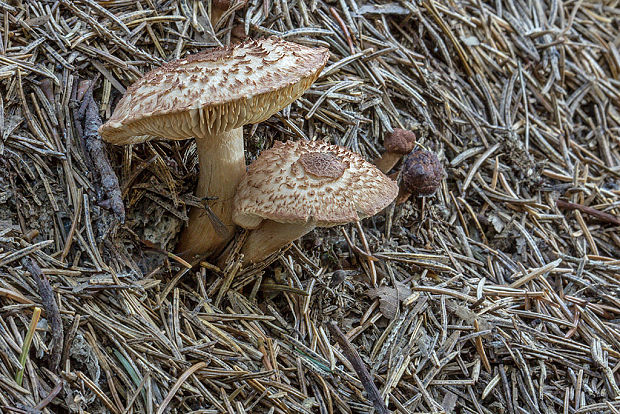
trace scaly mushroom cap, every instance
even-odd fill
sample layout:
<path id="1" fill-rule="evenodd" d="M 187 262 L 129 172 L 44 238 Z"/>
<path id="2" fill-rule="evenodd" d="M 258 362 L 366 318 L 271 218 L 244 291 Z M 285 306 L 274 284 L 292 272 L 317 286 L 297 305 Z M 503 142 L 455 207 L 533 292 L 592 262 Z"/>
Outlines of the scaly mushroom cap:
<path id="1" fill-rule="evenodd" d="M 252 40 L 226 47 L 207 50 L 166 64 L 149 72 L 129 87 L 110 118 L 100 129 L 100 134 L 105 141 L 118 145 L 143 142 L 151 135 L 172 139 L 185 139 L 193 137 L 208 137 L 240 127 L 246 124 L 264 121 L 275 113 L 295 100 L 315 81 L 328 59 L 328 51 L 324 48 L 311 48 L 272 37 Z"/>
<path id="2" fill-rule="evenodd" d="M 416 137 L 413 132 L 405 129 L 395 128 L 392 133 L 387 135 L 384 140 L 384 146 L 386 151 L 390 152 L 404 155 L 410 153 L 414 149 L 416 141 Z"/>
<path id="3" fill-rule="evenodd" d="M 284 143 L 276 141 L 272 148 L 264 151 L 249 167 L 248 171 L 238 186 L 233 205 L 233 221 L 241 227 L 252 229 L 258 227 L 262 220 L 266 219 L 282 223 L 311 223 L 321 227 L 328 227 L 347 223 L 374 215 L 390 204 L 398 193 L 398 186 L 373 165 L 346 148 L 322 142 L 300 141 L 288 141 Z"/>

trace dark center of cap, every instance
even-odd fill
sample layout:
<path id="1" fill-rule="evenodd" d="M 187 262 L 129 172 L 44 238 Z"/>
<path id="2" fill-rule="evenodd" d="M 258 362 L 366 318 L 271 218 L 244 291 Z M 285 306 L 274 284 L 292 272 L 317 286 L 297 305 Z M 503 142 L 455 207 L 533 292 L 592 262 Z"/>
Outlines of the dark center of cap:
<path id="1" fill-rule="evenodd" d="M 337 179 L 343 175 L 344 171 L 348 168 L 348 164 L 339 160 L 337 156 L 332 153 L 316 152 L 304 153 L 299 159 L 299 162 L 307 173 L 316 177 L 321 178 Z"/>

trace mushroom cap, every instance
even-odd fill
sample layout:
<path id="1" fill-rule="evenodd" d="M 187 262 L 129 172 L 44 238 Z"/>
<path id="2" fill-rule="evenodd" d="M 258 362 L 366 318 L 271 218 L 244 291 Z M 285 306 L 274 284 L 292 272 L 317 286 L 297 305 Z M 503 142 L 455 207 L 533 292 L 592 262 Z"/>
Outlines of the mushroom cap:
<path id="1" fill-rule="evenodd" d="M 177 140 L 195 137 L 210 137 L 248 124 L 262 122 L 298 98 L 316 79 L 330 56 L 326 48 L 311 48 L 272 37 L 257 40 L 251 40 L 227 47 L 211 49 L 167 63 L 149 72 L 129 87 L 107 122 L 101 126 L 99 132 L 105 141 L 118 145 L 143 142 L 154 136 Z"/>
<path id="2" fill-rule="evenodd" d="M 392 133 L 387 135 L 384 140 L 384 146 L 387 151 L 392 153 L 403 154 L 407 154 L 413 150 L 415 146 L 416 140 L 416 136 L 414 132 L 405 129 L 395 128 Z"/>
<path id="3" fill-rule="evenodd" d="M 444 177 L 444 168 L 434 152 L 423 150 L 419 150 L 411 153 L 405 160 L 403 166 L 401 175 L 403 188 L 414 196 L 426 196 L 431 195 L 436 191 Z"/>
<path id="4" fill-rule="evenodd" d="M 343 147 L 317 141 L 288 141 L 284 143 L 276 141 L 272 148 L 264 151 L 250 166 L 246 174 L 238 186 L 233 205 L 233 221 L 241 227 L 252 229 L 258 227 L 264 219 L 282 223 L 313 224 L 320 227 L 328 227 L 352 222 L 378 213 L 391 203 L 398 194 L 397 184 L 360 156 Z"/>

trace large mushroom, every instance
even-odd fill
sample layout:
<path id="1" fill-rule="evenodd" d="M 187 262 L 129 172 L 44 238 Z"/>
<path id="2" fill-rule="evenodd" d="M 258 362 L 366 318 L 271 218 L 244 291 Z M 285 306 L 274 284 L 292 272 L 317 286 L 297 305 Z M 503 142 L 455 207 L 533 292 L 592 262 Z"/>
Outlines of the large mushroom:
<path id="1" fill-rule="evenodd" d="M 195 137 L 200 167 L 200 174 L 196 192 L 197 197 L 217 197 L 210 207 L 227 228 L 226 234 L 218 234 L 205 211 L 196 208 L 192 209 L 187 227 L 181 236 L 177 251 L 186 257 L 204 253 L 214 253 L 232 237 L 234 228 L 231 218 L 232 202 L 236 186 L 245 172 L 244 147 L 242 125 L 262 122 L 298 98 L 315 80 L 328 59 L 328 51 L 323 48 L 310 48 L 273 37 L 253 40 L 227 47 L 208 50 L 166 64 L 148 73 L 129 87 L 110 118 L 99 130 L 105 141 L 119 145 L 144 142 L 153 136 L 174 140 L 180 140 Z"/>
<path id="2" fill-rule="evenodd" d="M 253 229 L 241 249 L 245 263 L 257 262 L 317 227 L 329 227 L 353 222 L 378 213 L 391 203 L 398 193 L 398 186 L 373 165 L 346 148 L 322 142 L 302 141 L 287 141 L 286 143 L 276 142 L 272 148 L 264 151 L 251 165 L 238 187 L 234 202 L 233 221 L 245 229 Z"/>

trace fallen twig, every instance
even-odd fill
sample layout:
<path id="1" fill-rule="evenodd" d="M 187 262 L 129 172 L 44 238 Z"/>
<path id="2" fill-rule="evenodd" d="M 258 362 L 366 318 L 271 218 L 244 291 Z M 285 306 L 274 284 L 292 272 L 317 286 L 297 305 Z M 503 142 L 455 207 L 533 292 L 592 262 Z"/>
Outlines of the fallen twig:
<path id="1" fill-rule="evenodd" d="M 125 211 L 122 199 L 122 194 L 117 177 L 112 168 L 109 161 L 101 138 L 97 129 L 103 124 L 99 114 L 98 106 L 92 95 L 92 90 L 88 89 L 84 96 L 84 100 L 77 117 L 81 119 L 81 114 L 82 108 L 85 108 L 83 116 L 83 139 L 87 150 L 95 168 L 99 174 L 103 190 L 108 199 L 104 200 L 100 200 L 99 204 L 104 207 L 110 208 L 121 223 L 125 222 Z"/>
<path id="2" fill-rule="evenodd" d="M 556 203 L 558 208 L 561 208 L 573 210 L 578 210 L 586 214 L 593 216 L 602 221 L 616 225 L 620 225 L 620 219 L 608 213 L 604 212 L 591 207 L 576 203 L 569 202 L 564 200 L 558 199 Z"/>
<path id="3" fill-rule="evenodd" d="M 64 336 L 64 332 L 61 318 L 59 308 L 55 299 L 53 291 L 48 278 L 41 270 L 37 263 L 33 260 L 29 258 L 23 258 L 21 262 L 24 267 L 33 277 L 37 285 L 39 293 L 41 297 L 46 314 L 46 318 L 50 325 L 50 329 L 52 337 L 52 346 L 50 358 L 50 366 L 53 370 L 57 370 L 61 360 Z"/>
<path id="4" fill-rule="evenodd" d="M 59 394 L 62 389 L 63 382 L 62 381 L 58 381 L 54 388 L 49 392 L 47 396 L 38 403 L 34 408 L 36 410 L 43 410 L 47 405 L 51 403 L 54 398 Z"/>
<path id="5" fill-rule="evenodd" d="M 387 414 L 389 412 L 375 384 L 359 354 L 334 322 L 327 323 L 327 325 L 330 332 L 341 347 L 344 355 L 349 361 L 355 370 L 367 393 L 368 397 L 373 404 L 378 414 Z"/>

